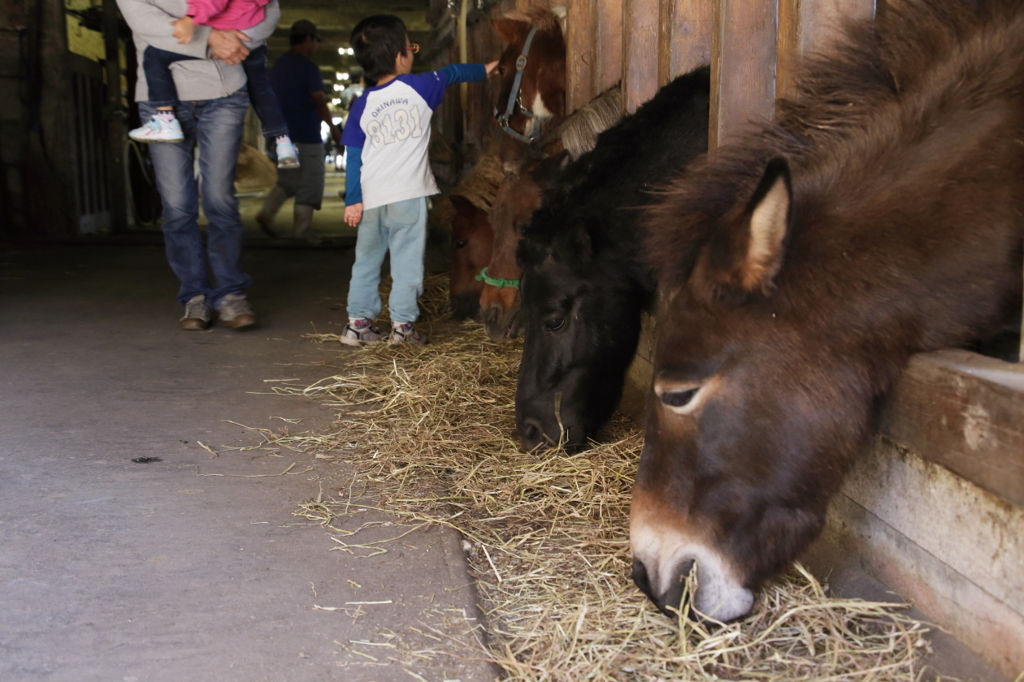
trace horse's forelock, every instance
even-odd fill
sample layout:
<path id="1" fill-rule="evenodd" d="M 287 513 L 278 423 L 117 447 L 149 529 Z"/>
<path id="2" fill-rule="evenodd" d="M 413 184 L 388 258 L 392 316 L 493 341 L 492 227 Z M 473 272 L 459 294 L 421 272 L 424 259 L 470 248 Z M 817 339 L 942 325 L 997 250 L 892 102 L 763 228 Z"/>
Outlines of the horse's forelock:
<path id="1" fill-rule="evenodd" d="M 530 27 L 537 28 L 539 32 L 550 32 L 557 31 L 561 36 L 561 29 L 560 18 L 551 7 L 535 6 L 523 11 L 515 11 L 504 14 L 501 18 L 524 22 Z"/>

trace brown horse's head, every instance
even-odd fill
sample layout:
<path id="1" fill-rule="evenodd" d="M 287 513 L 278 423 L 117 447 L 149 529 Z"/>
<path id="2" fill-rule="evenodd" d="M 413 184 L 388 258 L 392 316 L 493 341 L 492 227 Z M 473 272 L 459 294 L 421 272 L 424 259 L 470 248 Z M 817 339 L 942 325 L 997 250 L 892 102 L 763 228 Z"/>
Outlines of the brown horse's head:
<path id="1" fill-rule="evenodd" d="M 479 300 L 482 283 L 475 278 L 490 260 L 494 237 L 487 211 L 476 205 L 464 196 L 454 194 L 449 197 L 455 213 L 451 223 L 451 249 L 452 259 L 450 275 L 450 298 L 453 312 L 457 318 L 464 319 L 479 316 Z"/>
<path id="2" fill-rule="evenodd" d="M 634 488 L 630 530 L 636 583 L 665 612 L 679 605 L 684 577 L 696 568 L 695 609 L 722 621 L 748 613 L 758 584 L 793 561 L 822 529 L 828 505 L 847 469 L 873 436 L 876 407 L 913 353 L 955 346 L 1000 327 L 1008 304 L 1019 305 L 1024 225 L 1024 147 L 1011 141 L 1024 134 L 1019 75 L 1024 67 L 1024 13 L 1018 3 L 1003 16 L 974 11 L 974 5 L 935 3 L 936 13 L 892 9 L 875 27 L 859 26 L 835 59 L 817 62 L 775 123 L 726 147 L 676 181 L 648 213 L 648 255 L 657 272 L 659 303 L 657 338 L 644 446 Z M 1007 45 L 1012 45 L 1014 69 L 1004 71 Z"/>
<path id="3" fill-rule="evenodd" d="M 518 318 L 520 307 L 519 284 L 521 269 L 516 261 L 516 251 L 521 235 L 521 227 L 541 205 L 544 188 L 556 177 L 567 157 L 564 151 L 545 159 L 520 159 L 505 166 L 508 172 L 498 190 L 491 211 L 491 221 L 494 232 L 494 243 L 491 257 L 480 298 L 480 311 L 489 336 L 496 340 L 516 338 L 523 332 Z"/>
<path id="4" fill-rule="evenodd" d="M 534 8 L 521 17 L 514 15 L 493 21 L 494 27 L 501 40 L 508 45 L 500 57 L 497 69 L 500 77 L 499 98 L 495 106 L 499 118 L 506 113 L 510 97 L 515 97 L 516 104 L 508 125 L 520 134 L 529 137 L 544 120 L 553 117 L 562 118 L 565 114 L 565 93 L 566 47 L 558 16 L 550 9 Z M 517 97 L 512 92 L 519 59 L 530 32 L 533 28 L 537 28 L 531 43 Z M 528 117 L 521 109 L 526 109 L 534 118 Z"/>

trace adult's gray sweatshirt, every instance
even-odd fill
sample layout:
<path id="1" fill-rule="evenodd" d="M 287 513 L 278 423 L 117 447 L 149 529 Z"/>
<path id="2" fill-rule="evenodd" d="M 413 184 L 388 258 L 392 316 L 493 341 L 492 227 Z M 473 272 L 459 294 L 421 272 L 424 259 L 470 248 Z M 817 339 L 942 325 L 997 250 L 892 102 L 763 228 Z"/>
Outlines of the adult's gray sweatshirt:
<path id="1" fill-rule="evenodd" d="M 149 46 L 197 58 L 173 63 L 171 69 L 179 99 L 193 101 L 216 99 L 232 94 L 246 84 L 246 77 L 241 65 L 229 65 L 222 61 L 209 58 L 207 44 L 210 28 L 196 25 L 192 42 L 181 46 L 174 37 L 171 23 L 187 14 L 187 0 L 116 0 L 121 12 L 132 31 L 139 64 L 136 97 L 137 101 L 148 101 L 148 87 L 142 67 L 144 50 Z M 265 18 L 261 23 L 245 32 L 253 41 L 246 46 L 264 41 L 273 33 L 280 17 L 279 0 L 272 0 L 265 8 Z"/>

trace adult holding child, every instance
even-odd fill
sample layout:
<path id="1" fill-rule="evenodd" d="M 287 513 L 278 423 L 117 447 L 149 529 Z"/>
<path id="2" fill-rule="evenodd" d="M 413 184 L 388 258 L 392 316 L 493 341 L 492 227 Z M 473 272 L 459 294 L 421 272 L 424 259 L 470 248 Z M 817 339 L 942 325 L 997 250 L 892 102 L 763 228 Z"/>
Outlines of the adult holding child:
<path id="1" fill-rule="evenodd" d="M 132 31 L 140 65 L 135 92 L 142 119 L 150 120 L 157 116 L 157 108 L 150 102 L 146 70 L 142 67 L 148 47 L 189 57 L 169 64 L 178 102 L 173 111 L 183 134 L 179 144 L 155 144 L 149 149 L 163 208 L 163 232 L 168 263 L 180 281 L 178 300 L 186 309 L 179 323 L 184 330 L 201 330 L 210 325 L 215 309 L 222 324 L 238 330 L 255 326 L 256 319 L 245 297 L 252 280 L 241 268 L 241 245 L 243 230 L 234 189 L 235 172 L 246 113 L 250 105 L 246 73 L 241 64 L 250 54 L 247 43 L 266 40 L 273 32 L 281 13 L 277 0 L 265 4 L 263 20 L 246 31 L 213 28 L 207 25 L 194 25 L 192 40 L 182 45 L 174 35 L 176 21 L 188 15 L 189 5 L 183 0 L 117 0 L 119 8 Z M 206 244 L 198 225 L 200 193 L 208 223 Z M 201 151 L 199 162 L 201 188 L 194 179 L 195 150 L 197 143 Z"/>

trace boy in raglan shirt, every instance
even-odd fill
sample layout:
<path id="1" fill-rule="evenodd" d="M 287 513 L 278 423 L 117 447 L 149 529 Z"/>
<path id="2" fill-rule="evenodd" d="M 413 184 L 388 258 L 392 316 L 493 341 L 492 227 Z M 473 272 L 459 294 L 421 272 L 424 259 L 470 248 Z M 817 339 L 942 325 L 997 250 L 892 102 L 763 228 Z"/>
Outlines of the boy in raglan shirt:
<path id="1" fill-rule="evenodd" d="M 411 75 L 413 57 L 419 46 L 410 44 L 406 27 L 399 17 L 378 14 L 362 20 L 353 30 L 350 43 L 369 85 L 353 105 L 341 139 L 347 150 L 345 222 L 358 227 L 355 264 L 352 271 L 347 305 L 349 321 L 340 339 L 345 345 L 362 346 L 379 343 L 384 337 L 373 323 L 382 308 L 378 288 L 384 256 L 390 251 L 390 266 L 393 282 L 389 303 L 392 326 L 389 342 L 423 344 L 427 341 L 413 327 L 419 313 L 417 298 L 422 294 L 427 215 L 427 197 L 439 192 L 427 160 L 433 110 L 441 103 L 446 87 L 454 83 L 483 81 L 495 71 L 497 61 L 486 64 L 452 64 L 434 72 Z"/>

